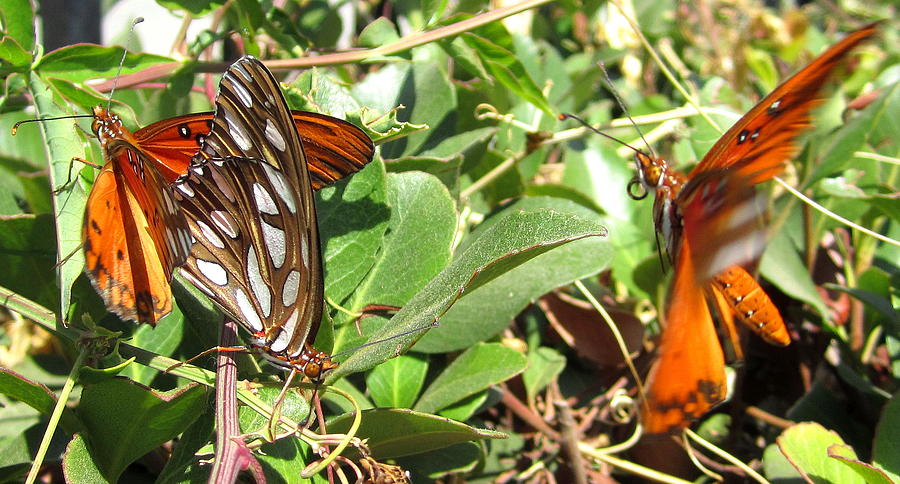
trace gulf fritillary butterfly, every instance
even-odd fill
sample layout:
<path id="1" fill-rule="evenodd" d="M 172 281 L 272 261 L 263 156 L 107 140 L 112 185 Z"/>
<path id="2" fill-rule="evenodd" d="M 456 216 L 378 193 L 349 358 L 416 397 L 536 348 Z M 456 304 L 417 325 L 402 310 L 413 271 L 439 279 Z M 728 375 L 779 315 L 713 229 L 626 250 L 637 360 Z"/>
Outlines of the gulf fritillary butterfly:
<path id="1" fill-rule="evenodd" d="M 252 334 L 252 345 L 262 350 L 263 355 L 276 365 L 316 380 L 336 365 L 327 355 L 311 348 L 323 313 L 324 286 L 318 231 L 311 179 L 302 142 L 277 82 L 263 64 L 251 56 L 244 56 L 227 69 L 221 81 L 212 128 L 186 174 L 175 183 L 175 194 L 185 212 L 195 243 L 181 273 Z M 331 172 L 339 178 L 359 169 L 357 165 L 346 165 Z"/>
<path id="2" fill-rule="evenodd" d="M 680 430 L 724 399 L 726 390 L 723 353 L 718 341 L 708 303 L 714 304 L 729 334 L 736 335 L 732 320 L 736 317 L 769 342 L 781 345 L 790 344 L 790 338 L 777 309 L 756 281 L 741 265 L 752 261 L 762 250 L 760 211 L 757 206 L 754 185 L 778 175 L 797 150 L 796 137 L 810 126 L 812 109 L 822 102 L 821 90 L 829 76 L 851 50 L 876 32 L 875 23 L 850 34 L 774 90 L 726 132 L 692 171 L 686 176 L 672 170 L 667 161 L 637 152 L 638 179 L 646 189 L 655 191 L 654 222 L 675 270 L 658 357 L 650 371 L 647 398 L 642 413 L 643 426 L 647 433 L 662 433 Z"/>
<path id="3" fill-rule="evenodd" d="M 174 268 L 185 261 L 190 247 L 187 225 L 167 185 L 186 172 L 191 158 L 199 149 L 212 123 L 213 113 L 192 114 L 159 121 L 132 133 L 125 128 L 118 116 L 101 107 L 95 107 L 92 128 L 100 141 L 106 163 L 97 177 L 87 202 L 82 236 L 88 276 L 109 310 L 123 319 L 153 325 L 173 309 L 170 282 Z M 318 189 L 362 167 L 372 159 L 374 147 L 368 136 L 353 124 L 330 116 L 293 110 L 289 115 L 304 144 L 313 188 Z"/>

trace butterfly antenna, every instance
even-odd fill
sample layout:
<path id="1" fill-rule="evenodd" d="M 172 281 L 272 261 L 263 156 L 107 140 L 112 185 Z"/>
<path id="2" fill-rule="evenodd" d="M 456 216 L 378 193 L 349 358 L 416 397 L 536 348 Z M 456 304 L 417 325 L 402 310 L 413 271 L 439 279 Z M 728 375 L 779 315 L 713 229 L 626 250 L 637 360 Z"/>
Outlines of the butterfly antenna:
<path id="1" fill-rule="evenodd" d="M 107 110 L 111 110 L 111 105 L 114 94 L 117 88 L 118 81 L 124 66 L 124 63 L 127 57 L 128 51 L 128 45 L 123 49 L 123 53 L 118 68 L 116 75 L 113 81 L 113 85 L 110 91 L 109 98 L 108 96 Z M 144 17 L 137 17 L 132 22 L 129 32 L 129 37 L 128 44 L 133 40 L 134 31 L 136 25 L 144 21 Z"/>
<path id="2" fill-rule="evenodd" d="M 93 115 L 68 115 L 64 116 L 52 117 L 46 118 L 32 119 L 19 121 L 15 123 L 11 129 L 11 135 L 15 136 L 20 125 L 28 123 L 37 122 L 42 122 L 54 120 L 68 119 L 83 118 L 93 118 Z"/>
<path id="3" fill-rule="evenodd" d="M 578 122 L 588 129 L 595 133 L 618 143 L 636 152 L 643 153 L 643 151 L 632 146 L 626 142 L 610 135 L 592 126 L 584 120 L 579 117 L 578 116 L 566 113 L 562 113 L 557 117 L 561 121 L 568 119 L 572 119 Z"/>
<path id="4" fill-rule="evenodd" d="M 627 107 L 614 86 L 607 70 L 605 67 L 605 63 L 601 61 L 599 64 L 607 89 L 613 96 L 619 106 L 638 134 L 645 144 L 650 154 L 655 157 L 656 156 L 652 148 L 649 143 L 645 138 L 642 131 L 633 119 Z"/>
<path id="5" fill-rule="evenodd" d="M 438 327 L 440 324 L 438 320 L 434 320 L 433 322 L 425 326 L 402 332 L 398 334 L 379 340 L 365 343 L 349 350 L 330 356 L 330 360 L 340 356 L 353 353 L 361 349 L 378 344 L 384 343 L 402 337 L 422 331 Z"/>

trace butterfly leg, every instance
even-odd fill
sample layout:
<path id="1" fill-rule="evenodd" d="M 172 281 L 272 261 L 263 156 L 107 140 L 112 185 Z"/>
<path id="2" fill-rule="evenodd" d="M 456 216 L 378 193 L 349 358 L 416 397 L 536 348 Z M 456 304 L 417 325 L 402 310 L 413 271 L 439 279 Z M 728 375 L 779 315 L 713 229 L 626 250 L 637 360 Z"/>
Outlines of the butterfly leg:
<path id="1" fill-rule="evenodd" d="M 244 346 L 233 346 L 229 347 L 217 346 L 206 350 L 184 361 L 181 361 L 165 369 L 163 373 L 167 373 L 174 369 L 192 362 L 200 358 L 208 355 L 214 352 L 225 351 L 247 352 L 248 348 Z"/>
<path id="2" fill-rule="evenodd" d="M 73 157 L 70 161 L 68 169 L 67 177 L 66 182 L 61 185 L 53 190 L 53 194 L 57 195 L 71 186 L 74 180 L 72 178 L 72 169 L 76 161 L 87 165 L 100 170 L 102 166 L 94 163 L 82 158 L 78 157 Z"/>

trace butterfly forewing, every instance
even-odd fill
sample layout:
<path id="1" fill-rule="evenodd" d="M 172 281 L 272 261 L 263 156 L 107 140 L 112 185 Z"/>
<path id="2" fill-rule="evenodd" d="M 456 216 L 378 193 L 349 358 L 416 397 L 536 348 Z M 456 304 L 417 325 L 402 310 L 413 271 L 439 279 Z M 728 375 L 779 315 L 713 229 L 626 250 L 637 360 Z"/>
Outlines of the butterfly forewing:
<path id="1" fill-rule="evenodd" d="M 810 126 L 811 110 L 823 101 L 821 92 L 830 75 L 841 63 L 844 57 L 858 45 L 875 34 L 877 30 L 877 24 L 871 24 L 848 35 L 778 87 L 755 106 L 724 134 L 690 173 L 689 179 L 701 172 L 727 167 L 740 172 L 748 184 L 759 183 L 777 175 L 796 152 L 796 137 Z"/>
<path id="2" fill-rule="evenodd" d="M 310 242 L 308 232 L 298 228 L 296 221 L 300 201 L 293 186 L 282 173 L 262 160 L 230 157 L 225 159 L 215 159 L 190 167 L 188 175 L 177 183 L 176 196 L 180 199 L 197 242 L 182 273 L 223 308 L 228 313 L 265 341 L 273 352 L 285 351 L 292 338 L 303 343 L 309 333 L 315 333 L 321 316 L 322 294 L 320 271 L 316 244 Z"/>
<path id="3" fill-rule="evenodd" d="M 181 213 L 170 189 L 156 168 L 156 162 L 137 146 L 133 134 L 123 127 L 116 116 L 99 107 L 94 109 L 94 130 L 100 141 L 107 162 L 96 179 L 86 205 L 82 236 L 84 245 L 87 274 L 108 308 L 123 319 L 153 324 L 172 310 L 170 283 L 173 269 L 184 262 L 190 249 L 190 238 L 186 221 Z"/>
<path id="4" fill-rule="evenodd" d="M 321 259 L 313 194 L 302 143 L 277 82 L 260 62 L 249 56 L 239 60 L 226 71 L 221 82 L 212 129 L 188 174 L 176 183 L 176 193 L 186 210 L 196 242 L 189 259 L 181 271 L 256 336 L 255 344 L 265 349 L 268 356 L 290 361 L 305 352 L 320 323 L 324 295 Z"/>

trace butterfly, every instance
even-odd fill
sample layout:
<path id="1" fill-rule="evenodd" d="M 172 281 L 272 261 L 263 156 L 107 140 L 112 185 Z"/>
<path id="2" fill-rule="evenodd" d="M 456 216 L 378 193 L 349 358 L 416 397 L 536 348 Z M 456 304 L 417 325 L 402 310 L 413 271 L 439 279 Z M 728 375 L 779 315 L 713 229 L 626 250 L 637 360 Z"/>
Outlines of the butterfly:
<path id="1" fill-rule="evenodd" d="M 308 169 L 305 148 L 277 82 L 265 66 L 252 56 L 244 56 L 227 69 L 221 81 L 211 130 L 187 171 L 175 184 L 175 196 L 183 209 L 195 242 L 185 265 L 180 268 L 181 274 L 208 296 L 226 313 L 252 334 L 251 344 L 275 365 L 315 380 L 337 364 L 312 347 L 323 312 L 324 282 L 313 189 L 322 178 Z M 330 177 L 337 179 L 361 169 L 361 164 L 331 165 Z"/>
<path id="2" fill-rule="evenodd" d="M 744 265 L 753 262 L 763 250 L 764 232 L 760 225 L 762 213 L 754 186 L 779 174 L 798 149 L 796 138 L 811 125 L 811 110 L 822 102 L 821 89 L 835 69 L 854 47 L 875 34 L 876 23 L 848 35 L 774 90 L 746 114 L 720 138 L 695 168 L 687 175 L 674 171 L 665 160 L 637 152 L 638 182 L 655 194 L 654 225 L 674 268 L 674 278 L 665 313 L 666 317 L 658 354 L 649 374 L 647 398 L 642 409 L 642 424 L 647 433 L 663 433 L 677 431 L 687 426 L 725 398 L 726 390 L 723 353 L 714 327 L 710 304 L 714 307 L 729 336 L 735 341 L 736 333 L 733 322 L 736 317 L 771 344 L 789 345 L 790 337 L 778 310 Z"/>
<path id="3" fill-rule="evenodd" d="M 92 127 L 100 142 L 106 163 L 96 178 L 86 205 L 82 236 L 88 277 L 109 310 L 123 319 L 153 325 L 172 310 L 171 279 L 174 269 L 186 260 L 191 245 L 188 228 L 168 185 L 186 172 L 192 156 L 197 153 L 212 125 L 213 113 L 200 113 L 160 120 L 133 133 L 124 127 L 119 117 L 103 107 L 93 109 L 94 121 Z M 317 189 L 332 183 L 349 172 L 358 170 L 372 159 L 374 147 L 368 136 L 353 124 L 330 116 L 293 110 L 290 117 L 304 144 L 313 188 Z"/>

